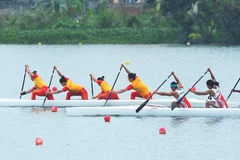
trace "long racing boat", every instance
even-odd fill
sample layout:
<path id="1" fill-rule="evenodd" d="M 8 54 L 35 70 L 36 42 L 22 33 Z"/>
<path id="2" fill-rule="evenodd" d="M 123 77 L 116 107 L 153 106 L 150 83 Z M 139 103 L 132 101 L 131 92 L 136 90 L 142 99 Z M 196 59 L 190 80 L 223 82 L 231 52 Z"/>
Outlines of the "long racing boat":
<path id="1" fill-rule="evenodd" d="M 223 117 L 240 118 L 240 109 L 238 108 L 230 108 L 226 109 L 220 108 L 175 108 L 172 112 L 171 108 L 166 108 L 150 106 L 145 106 L 140 112 L 136 113 L 137 106 L 120 106 L 116 107 L 93 107 L 95 108 L 89 107 L 78 107 L 66 108 L 66 111 L 67 115 L 72 116 L 103 116 L 107 115 L 114 116 L 134 116 L 139 117 L 146 116 L 167 117 Z"/>
<path id="2" fill-rule="evenodd" d="M 49 107 L 56 106 L 60 108 L 71 107 L 91 107 L 104 106 L 106 100 L 46 100 L 44 106 L 45 107 Z M 43 99 L 35 100 L 18 99 L 0 98 L 0 107 L 41 107 L 43 104 Z M 137 99 L 139 100 L 110 100 L 109 99 L 105 106 L 138 106 L 147 100 L 141 99 L 142 100 Z M 149 105 L 165 107 L 170 106 L 172 101 L 174 101 L 174 99 L 154 99 L 149 101 L 148 104 Z M 193 108 L 202 108 L 206 105 L 205 104 L 206 101 L 202 100 L 193 99 L 189 99 L 190 103 L 191 103 Z M 228 102 L 229 106 L 229 108 L 239 108 L 239 103 L 237 102 Z"/>

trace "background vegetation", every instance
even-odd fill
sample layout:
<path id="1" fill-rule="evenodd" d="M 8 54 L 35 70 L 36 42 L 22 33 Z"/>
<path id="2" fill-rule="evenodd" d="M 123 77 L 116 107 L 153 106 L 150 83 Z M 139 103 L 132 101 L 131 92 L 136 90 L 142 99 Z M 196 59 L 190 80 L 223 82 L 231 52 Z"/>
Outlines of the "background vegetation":
<path id="1" fill-rule="evenodd" d="M 112 3 L 112 1 L 93 2 L 84 0 L 41 0 L 37 1 L 25 0 L 14 0 L 16 5 L 9 7 L 9 2 L 0 0 L 0 43 L 5 44 L 13 43 L 16 44 L 29 44 L 41 42 L 47 44 L 75 44 L 80 42 L 85 43 L 111 43 L 115 44 L 164 43 L 184 43 L 188 42 L 195 43 L 213 43 L 236 44 L 240 44 L 239 38 L 240 34 L 240 0 L 160 0 L 147 0 L 142 3 L 130 3 L 124 2 L 117 4 Z"/>

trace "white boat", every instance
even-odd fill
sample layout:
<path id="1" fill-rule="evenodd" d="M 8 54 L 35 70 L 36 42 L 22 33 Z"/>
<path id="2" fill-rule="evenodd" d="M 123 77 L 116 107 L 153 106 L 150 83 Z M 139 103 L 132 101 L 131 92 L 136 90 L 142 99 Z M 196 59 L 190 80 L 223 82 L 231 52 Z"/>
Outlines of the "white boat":
<path id="1" fill-rule="evenodd" d="M 105 101 L 107 100 L 46 100 L 44 105 L 45 107 L 49 107 L 56 106 L 60 108 L 63 107 L 89 107 L 104 106 Z M 41 107 L 43 104 L 43 99 L 37 100 L 16 99 L 12 99 L 0 98 L 0 107 Z M 138 106 L 147 100 L 141 99 L 142 100 L 137 99 L 139 100 L 109 100 L 106 104 L 106 106 Z M 147 105 L 156 105 L 165 107 L 170 106 L 172 101 L 175 101 L 172 99 L 153 99 L 155 100 L 150 100 Z M 205 105 L 205 102 L 207 101 L 194 99 L 189 99 L 190 102 L 194 108 L 201 107 L 202 109 Z M 237 108 L 239 107 L 239 103 L 235 102 L 230 102 L 228 103 L 231 108 Z"/>
<path id="2" fill-rule="evenodd" d="M 172 112 L 171 108 L 153 107 L 145 106 L 140 112 L 136 113 L 136 110 L 137 106 L 119 106 L 117 107 L 78 107 L 66 108 L 66 111 L 67 115 L 72 116 L 103 116 L 107 115 L 114 116 L 137 116 L 135 117 L 141 116 L 139 117 L 146 116 L 167 117 L 223 117 L 240 118 L 240 109 L 238 108 L 230 108 L 226 109 L 214 108 L 175 108 Z"/>

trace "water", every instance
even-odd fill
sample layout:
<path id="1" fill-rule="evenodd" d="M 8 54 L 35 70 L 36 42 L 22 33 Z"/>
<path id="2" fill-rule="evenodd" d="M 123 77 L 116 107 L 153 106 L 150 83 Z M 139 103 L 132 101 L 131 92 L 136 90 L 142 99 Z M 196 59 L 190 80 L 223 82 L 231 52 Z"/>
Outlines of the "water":
<path id="1" fill-rule="evenodd" d="M 110 160 L 137 159 L 141 160 L 148 159 L 154 160 L 161 159 L 177 159 L 181 160 L 190 159 L 229 159 L 234 160 L 239 158 L 240 126 L 240 119 L 225 118 L 221 119 L 211 118 L 169 118 L 147 117 L 143 118 L 133 117 L 112 117 L 110 123 L 105 123 L 102 117 L 68 117 L 62 108 L 56 114 L 49 111 L 37 111 L 30 108 L 22 108 L 0 107 L 0 159 L 16 159 L 21 160 L 44 159 L 48 160 L 53 159 L 64 160 L 87 159 L 92 160 L 99 159 Z M 0 81 L 1 87 L 0 97 L 9 98 L 18 98 L 21 87 L 25 64 L 28 63 L 31 70 L 36 70 L 48 84 L 51 74 L 53 65 L 57 65 L 60 71 L 74 81 L 81 84 L 90 92 L 90 82 L 89 73 L 94 73 L 96 77 L 104 75 L 109 83 L 113 83 L 119 70 L 120 64 L 130 60 L 129 69 L 134 72 L 154 91 L 173 70 L 186 88 L 191 87 L 210 66 L 216 78 L 220 83 L 223 94 L 227 96 L 239 77 L 238 71 L 239 67 L 239 46 L 198 46 L 166 45 L 63 45 L 38 46 L 34 45 L 0 45 L 0 73 L 2 77 Z M 126 87 L 129 83 L 126 78 L 126 74 L 123 69 L 114 88 L 119 89 Z M 197 85 L 197 89 L 201 91 L 206 90 L 205 81 L 211 77 L 207 74 Z M 41 146 L 35 146 L 34 142 L 36 137 L 42 137 L 45 143 Z M 59 77 L 55 73 L 52 85 L 61 88 L 58 82 Z M 174 80 L 171 78 L 160 90 L 169 92 L 169 83 Z M 28 76 L 25 85 L 25 90 L 34 86 Z M 239 101 L 239 94 L 233 92 L 230 101 Z M 167 135 L 160 135 L 158 131 L 160 127 L 166 127 Z M 129 99 L 130 91 L 119 95 L 121 99 Z M 205 99 L 205 96 L 198 96 L 188 93 L 189 98 Z M 54 96 L 57 100 L 65 98 L 65 93 Z M 100 90 L 94 83 L 94 91 L 96 95 Z M 25 95 L 23 99 L 29 99 L 31 95 Z M 157 95 L 153 98 L 162 98 Z"/>

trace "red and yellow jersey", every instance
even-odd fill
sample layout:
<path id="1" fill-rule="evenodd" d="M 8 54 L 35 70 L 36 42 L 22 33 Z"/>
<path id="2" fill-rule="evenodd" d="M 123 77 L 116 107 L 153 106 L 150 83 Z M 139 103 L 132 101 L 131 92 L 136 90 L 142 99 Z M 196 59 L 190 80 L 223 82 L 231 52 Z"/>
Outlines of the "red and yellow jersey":
<path id="1" fill-rule="evenodd" d="M 97 85 L 98 83 L 100 87 L 103 92 L 105 93 L 109 91 L 111 91 L 111 86 L 106 82 L 102 80 L 97 80 Z"/>
<path id="2" fill-rule="evenodd" d="M 137 91 L 142 97 L 145 97 L 148 93 L 149 95 L 150 91 L 147 86 L 147 85 L 143 83 L 140 79 L 140 77 L 139 79 L 136 75 L 136 79 L 128 86 L 127 87 L 126 89 L 129 90 L 133 89 Z"/>
<path id="3" fill-rule="evenodd" d="M 47 86 L 40 76 L 36 75 L 38 74 L 33 74 L 33 76 L 32 76 L 34 80 L 34 88 L 37 89 L 42 89 L 42 87 Z"/>
<path id="4" fill-rule="evenodd" d="M 68 78 L 65 77 L 67 81 L 66 84 L 66 86 L 62 88 L 62 91 L 67 91 L 67 90 L 71 92 L 76 92 L 76 93 L 80 91 L 83 87 L 80 85 L 73 82 Z"/>

